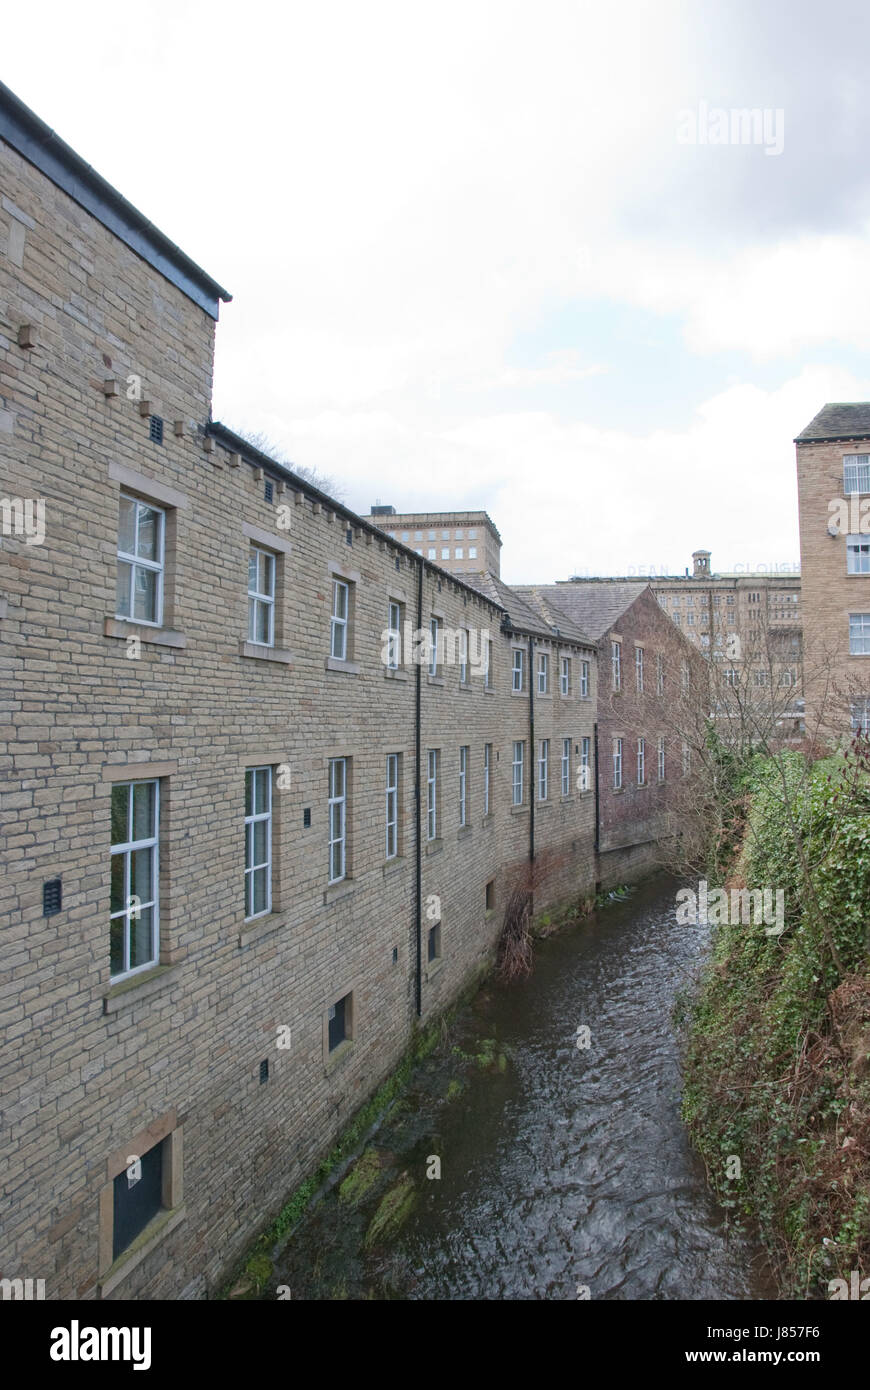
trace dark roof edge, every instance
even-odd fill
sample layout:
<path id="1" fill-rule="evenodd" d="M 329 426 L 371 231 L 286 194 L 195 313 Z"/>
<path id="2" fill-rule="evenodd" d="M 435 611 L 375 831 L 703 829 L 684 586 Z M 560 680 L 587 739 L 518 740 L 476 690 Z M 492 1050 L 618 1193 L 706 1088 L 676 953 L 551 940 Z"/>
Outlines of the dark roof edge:
<path id="1" fill-rule="evenodd" d="M 146 218 L 69 146 L 7 87 L 0 82 L 0 137 L 178 288 L 214 319 L 218 319 L 218 301 L 230 302 L 232 296 Z"/>
<path id="2" fill-rule="evenodd" d="M 439 578 L 448 580 L 486 604 L 497 613 L 505 613 L 503 606 L 475 587 L 465 583 L 457 576 L 418 555 L 415 550 L 387 537 L 382 528 L 356 513 L 339 501 L 331 497 L 297 474 L 288 466 L 280 463 L 262 452 L 220 422 L 209 421 L 205 431 L 231 452 L 238 453 L 253 467 L 261 467 L 279 481 L 288 481 L 296 489 L 331 511 L 347 519 L 354 527 L 370 534 L 393 549 L 408 556 L 415 565 L 421 563 L 425 570 L 430 570 Z"/>
<path id="3" fill-rule="evenodd" d="M 870 439 L 870 430 L 864 431 L 859 430 L 848 433 L 811 435 L 802 434 L 794 438 L 793 442 L 798 445 L 808 443 L 831 442 L 847 442 L 851 440 L 857 440 Z"/>

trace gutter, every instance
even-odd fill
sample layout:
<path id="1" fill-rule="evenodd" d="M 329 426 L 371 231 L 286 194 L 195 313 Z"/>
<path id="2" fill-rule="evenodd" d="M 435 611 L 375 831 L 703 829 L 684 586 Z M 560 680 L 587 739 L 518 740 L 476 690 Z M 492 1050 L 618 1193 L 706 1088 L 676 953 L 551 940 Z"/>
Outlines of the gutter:
<path id="1" fill-rule="evenodd" d="M 422 887 L 422 847 L 421 760 L 422 753 L 421 740 L 422 662 L 418 659 L 415 664 L 415 879 L 415 931 L 416 953 L 415 1005 L 417 1018 L 422 1017 L 422 924 L 423 910 Z M 423 589 L 424 563 L 418 563 L 417 602 L 417 632 L 422 631 Z"/>
<path id="2" fill-rule="evenodd" d="M 534 638 L 530 634 L 528 640 L 529 690 L 530 792 L 529 853 L 530 864 L 535 860 L 535 784 L 534 733 L 535 729 L 534 716 L 534 669 L 533 665 L 534 645 Z M 533 898 L 530 904 L 530 911 L 533 911 Z"/>

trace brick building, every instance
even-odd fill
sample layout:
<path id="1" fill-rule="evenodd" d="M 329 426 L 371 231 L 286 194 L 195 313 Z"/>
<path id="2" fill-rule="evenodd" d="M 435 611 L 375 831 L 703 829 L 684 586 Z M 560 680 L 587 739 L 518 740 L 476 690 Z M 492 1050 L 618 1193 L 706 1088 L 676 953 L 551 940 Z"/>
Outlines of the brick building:
<path id="1" fill-rule="evenodd" d="M 0 88 L 0 485 L 5 499 L 0 567 L 0 656 L 4 671 L 4 802 L 0 996 L 3 1207 L 0 1216 L 0 1278 L 45 1278 L 48 1298 L 199 1298 L 210 1292 L 403 1054 L 419 1021 L 438 1015 L 494 951 L 507 883 L 531 855 L 550 854 L 554 870 L 536 906 L 583 896 L 634 871 L 630 851 L 598 855 L 594 761 L 599 642 L 580 621 L 503 586 L 495 573 L 465 583 L 210 420 L 214 326 L 225 290 L 148 222 L 4 88 Z M 682 641 L 657 610 L 653 644 Z"/>
<path id="2" fill-rule="evenodd" d="M 807 731 L 822 737 L 838 739 L 854 730 L 870 731 L 870 680 L 866 664 L 870 655 L 870 403 L 827 403 L 795 439 L 797 472 L 806 658 L 805 665 Z"/>

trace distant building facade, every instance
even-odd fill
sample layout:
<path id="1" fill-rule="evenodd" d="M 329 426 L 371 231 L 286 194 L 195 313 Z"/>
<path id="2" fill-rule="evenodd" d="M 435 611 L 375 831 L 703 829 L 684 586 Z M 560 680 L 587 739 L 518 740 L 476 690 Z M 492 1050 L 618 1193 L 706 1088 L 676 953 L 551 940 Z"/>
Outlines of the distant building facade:
<path id="1" fill-rule="evenodd" d="M 416 554 L 455 574 L 468 574 L 482 572 L 500 575 L 501 537 L 487 513 L 482 511 L 418 513 L 397 513 L 392 506 L 378 505 L 371 508 L 370 520 L 385 531 L 390 537 L 413 549 Z"/>

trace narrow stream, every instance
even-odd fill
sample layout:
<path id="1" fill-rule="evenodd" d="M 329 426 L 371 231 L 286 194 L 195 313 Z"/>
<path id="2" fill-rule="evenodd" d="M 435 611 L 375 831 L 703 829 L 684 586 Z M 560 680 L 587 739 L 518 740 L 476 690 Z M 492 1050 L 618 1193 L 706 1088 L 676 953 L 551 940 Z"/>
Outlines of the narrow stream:
<path id="1" fill-rule="evenodd" d="M 281 1254 L 263 1298 L 275 1298 L 277 1285 L 289 1286 L 291 1298 L 536 1299 L 591 1299 L 743 1299 L 775 1297 L 759 1248 L 744 1236 L 729 1232 L 681 1121 L 678 1045 L 671 1016 L 677 990 L 689 982 L 707 952 L 707 928 L 676 925 L 674 884 L 658 880 L 537 946 L 534 975 L 512 987 L 489 982 L 456 1019 L 446 1044 L 422 1065 L 409 1090 L 373 1136 L 362 1168 L 321 1200 Z M 409 1211 L 395 1229 L 373 1236 L 370 1224 L 390 1191 L 398 1211 L 405 1195 Z M 589 1028 L 589 1047 L 578 1047 L 578 1028 Z"/>

